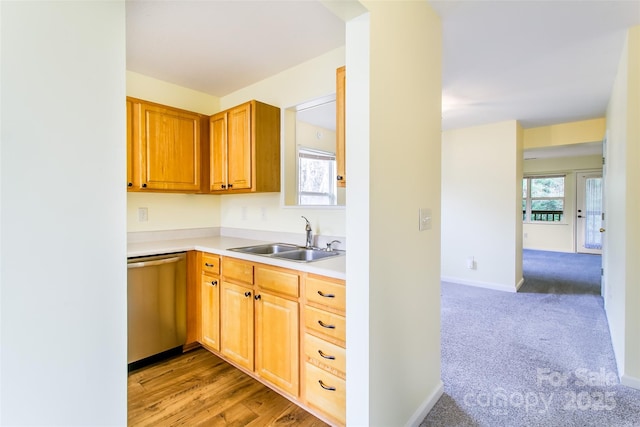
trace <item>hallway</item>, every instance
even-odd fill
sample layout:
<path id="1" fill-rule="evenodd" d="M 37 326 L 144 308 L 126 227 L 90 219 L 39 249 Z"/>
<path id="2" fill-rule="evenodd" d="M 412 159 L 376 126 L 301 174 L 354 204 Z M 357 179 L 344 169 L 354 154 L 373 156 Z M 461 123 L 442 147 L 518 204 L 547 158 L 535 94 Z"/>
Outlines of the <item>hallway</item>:
<path id="1" fill-rule="evenodd" d="M 422 423 L 423 426 L 637 426 L 640 419 L 640 391 L 620 385 L 600 290 L 600 256 L 524 250 L 524 269 L 525 283 L 519 293 L 509 293 L 442 282 L 441 316 L 442 322 L 442 378 L 445 385 L 445 393 Z"/>

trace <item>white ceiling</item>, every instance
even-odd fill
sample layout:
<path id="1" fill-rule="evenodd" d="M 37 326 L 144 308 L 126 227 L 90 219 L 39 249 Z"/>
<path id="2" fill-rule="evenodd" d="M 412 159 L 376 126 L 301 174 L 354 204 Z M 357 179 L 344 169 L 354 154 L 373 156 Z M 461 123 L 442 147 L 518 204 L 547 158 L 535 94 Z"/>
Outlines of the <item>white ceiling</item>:
<path id="1" fill-rule="evenodd" d="M 345 43 L 345 24 L 317 0 L 293 1 L 264 0 L 260 1 L 184 0 L 126 0 L 127 40 L 127 69 L 142 74 L 216 96 L 221 97 L 341 46 Z"/>
<path id="2" fill-rule="evenodd" d="M 640 24 L 640 0 L 524 1 L 485 1 L 431 0 L 431 4 L 441 17 L 443 25 L 443 130 L 515 119 L 527 127 L 532 127 L 604 116 L 622 48 L 626 28 Z M 279 1 L 272 0 L 250 1 L 127 0 L 127 69 L 179 85 L 221 97 L 340 46 L 344 45 L 345 24 L 317 0 Z"/>
<path id="3" fill-rule="evenodd" d="M 640 24 L 640 0 L 618 1 L 434 1 L 430 2 L 443 19 L 443 128 L 456 128 L 487 123 L 516 119 L 526 128 L 604 116 L 618 65 L 627 28 Z"/>

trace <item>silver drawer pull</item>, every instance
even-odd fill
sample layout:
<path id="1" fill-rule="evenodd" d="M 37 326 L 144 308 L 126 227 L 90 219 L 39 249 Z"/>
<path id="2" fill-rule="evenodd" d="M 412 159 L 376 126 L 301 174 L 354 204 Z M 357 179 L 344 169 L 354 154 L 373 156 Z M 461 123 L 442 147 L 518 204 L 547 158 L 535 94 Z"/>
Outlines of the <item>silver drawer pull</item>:
<path id="1" fill-rule="evenodd" d="M 318 294 L 323 297 L 328 298 L 335 298 L 335 295 L 333 294 L 325 294 L 321 291 L 317 291 Z"/>
<path id="2" fill-rule="evenodd" d="M 318 352 L 320 356 L 326 359 L 331 360 L 335 360 L 335 356 L 327 355 L 319 349 Z"/>
<path id="3" fill-rule="evenodd" d="M 323 380 L 320 380 L 318 381 L 321 387 L 326 390 L 331 391 L 336 391 L 336 388 L 334 387 L 327 386 L 321 381 Z"/>
<path id="4" fill-rule="evenodd" d="M 327 324 L 326 324 L 320 320 L 318 320 L 318 324 L 324 328 L 331 329 L 335 329 L 335 325 Z"/>

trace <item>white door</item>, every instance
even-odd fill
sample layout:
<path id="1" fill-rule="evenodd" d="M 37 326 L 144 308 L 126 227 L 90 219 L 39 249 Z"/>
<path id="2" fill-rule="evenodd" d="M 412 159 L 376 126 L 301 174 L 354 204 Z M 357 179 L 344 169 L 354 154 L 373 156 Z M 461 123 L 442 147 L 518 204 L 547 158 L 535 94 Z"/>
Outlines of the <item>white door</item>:
<path id="1" fill-rule="evenodd" d="M 600 229 L 602 225 L 603 187 L 602 173 L 596 172 L 594 173 L 584 173 L 578 174 L 577 191 L 577 222 L 576 220 L 577 241 L 576 248 L 579 253 L 602 254 L 602 236 Z"/>
<path id="2" fill-rule="evenodd" d="M 607 293 L 605 268 L 608 264 L 607 236 L 606 232 L 607 224 L 606 226 L 607 214 L 605 211 L 602 216 L 601 228 L 602 250 L 601 286 L 601 294 L 604 298 L 606 309 L 607 303 L 610 299 L 610 297 Z M 606 193 L 604 190 L 607 186 L 607 168 L 608 142 L 607 144 L 608 136 L 608 131 L 607 131 L 603 140 L 603 166 L 602 170 L 603 188 L 603 194 L 602 201 L 603 209 L 606 209 Z"/>

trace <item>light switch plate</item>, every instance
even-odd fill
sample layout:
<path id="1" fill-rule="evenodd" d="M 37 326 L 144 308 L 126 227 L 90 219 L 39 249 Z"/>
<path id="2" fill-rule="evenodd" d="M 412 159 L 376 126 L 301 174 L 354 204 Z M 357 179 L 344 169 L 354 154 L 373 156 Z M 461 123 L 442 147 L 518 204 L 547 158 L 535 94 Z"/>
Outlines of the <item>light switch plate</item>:
<path id="1" fill-rule="evenodd" d="M 431 209 L 427 208 L 420 208 L 419 211 L 419 231 L 423 231 L 431 229 L 431 225 L 432 215 Z"/>

